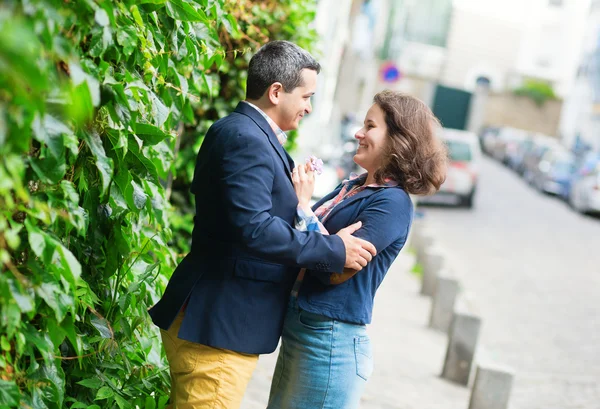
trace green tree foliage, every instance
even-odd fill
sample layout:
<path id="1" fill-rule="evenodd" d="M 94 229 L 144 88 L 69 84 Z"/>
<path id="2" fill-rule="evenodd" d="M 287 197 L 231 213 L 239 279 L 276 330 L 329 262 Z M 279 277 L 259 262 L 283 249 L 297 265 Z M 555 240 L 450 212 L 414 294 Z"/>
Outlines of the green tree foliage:
<path id="1" fill-rule="evenodd" d="M 525 96 L 533 100 L 534 103 L 539 107 L 543 106 L 547 100 L 552 100 L 557 98 L 555 93 L 551 85 L 546 82 L 532 79 L 529 79 L 524 82 L 522 86 L 514 90 L 514 95 Z"/>
<path id="2" fill-rule="evenodd" d="M 244 73 L 252 51 L 270 39 L 290 39 L 309 49 L 315 34 L 307 26 L 313 17 L 315 5 L 292 1 L 160 0 L 124 1 L 80 0 L 23 0 L 0 5 L 0 261 L 0 407 L 66 408 L 162 408 L 166 405 L 169 378 L 158 335 L 145 311 L 158 299 L 176 263 L 187 250 L 193 210 L 188 188 L 202 135 L 213 121 L 230 111 L 244 93 Z"/>

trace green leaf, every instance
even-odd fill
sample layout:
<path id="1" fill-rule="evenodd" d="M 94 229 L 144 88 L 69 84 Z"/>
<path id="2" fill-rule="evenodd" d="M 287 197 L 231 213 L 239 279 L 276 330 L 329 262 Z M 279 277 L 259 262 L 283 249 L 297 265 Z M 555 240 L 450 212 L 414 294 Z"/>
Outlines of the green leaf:
<path id="1" fill-rule="evenodd" d="M 31 166 L 41 181 L 48 184 L 56 184 L 63 178 L 66 172 L 66 166 L 64 152 L 60 157 L 48 156 L 44 158 L 39 158 L 31 157 L 30 162 Z"/>
<path id="2" fill-rule="evenodd" d="M 76 190 L 75 187 L 72 182 L 66 180 L 62 180 L 60 184 L 66 199 L 74 203 L 79 203 L 79 195 Z"/>
<path id="3" fill-rule="evenodd" d="M 0 407 L 15 407 L 19 402 L 21 394 L 18 387 L 14 381 L 8 381 L 0 379 Z"/>
<path id="4" fill-rule="evenodd" d="M 126 26 L 127 27 L 121 27 L 117 32 L 117 43 L 123 47 L 123 53 L 128 56 L 131 55 L 136 48 L 138 44 L 138 40 L 137 35 L 134 28 Z"/>
<path id="5" fill-rule="evenodd" d="M 109 325 L 106 319 L 93 315 L 91 318 L 91 323 L 98 331 L 102 337 L 103 338 L 109 339 L 113 337 L 113 335 L 109 327 Z"/>
<path id="6" fill-rule="evenodd" d="M 102 181 L 102 185 L 101 194 L 104 195 L 108 188 L 112 176 L 113 166 L 113 160 L 107 157 L 101 140 L 99 136 L 96 132 L 92 131 L 93 132 L 83 132 L 83 137 L 89 148 L 96 159 L 96 165 L 101 175 Z"/>
<path id="7" fill-rule="evenodd" d="M 134 181 L 132 181 L 131 184 L 133 187 L 133 203 L 137 209 L 142 209 L 145 205 L 148 198 L 143 188 L 138 184 Z"/>
<path id="8" fill-rule="evenodd" d="M 141 139 L 145 142 L 150 145 L 155 145 L 171 136 L 167 133 L 166 133 L 159 128 L 155 126 L 149 124 L 137 123 L 135 126 L 135 134 Z"/>
<path id="9" fill-rule="evenodd" d="M 144 409 L 156 409 L 156 402 L 154 398 L 150 396 L 147 396 L 145 400 L 145 402 Z"/>
<path id="10" fill-rule="evenodd" d="M 102 386 L 98 391 L 96 395 L 95 400 L 101 400 L 109 398 L 115 396 L 115 394 L 113 390 L 107 386 Z"/>
<path id="11" fill-rule="evenodd" d="M 81 265 L 72 253 L 72 252 L 62 245 L 58 245 L 56 249 L 60 256 L 62 267 L 64 268 L 63 275 L 67 280 L 73 289 L 76 288 L 77 282 L 81 274 L 82 270 Z"/>
<path id="12" fill-rule="evenodd" d="M 9 279 L 8 283 L 10 290 L 10 294 L 17 304 L 22 313 L 26 313 L 32 311 L 34 308 L 34 301 L 32 297 L 31 289 L 23 290 L 18 282 L 14 280 Z"/>
<path id="13" fill-rule="evenodd" d="M 4 232 L 4 236 L 9 247 L 13 249 L 17 249 L 20 245 L 21 241 L 20 236 L 20 232 L 22 228 L 22 225 L 18 226 L 19 227 L 9 229 Z"/>
<path id="14" fill-rule="evenodd" d="M 120 409 L 128 409 L 132 408 L 132 405 L 126 400 L 120 396 L 119 395 L 115 395 L 115 399 Z"/>
<path id="15" fill-rule="evenodd" d="M 182 0 L 170 0 L 166 2 L 167 10 L 167 14 L 171 17 L 177 20 L 186 21 L 193 21 L 202 22 L 208 24 L 208 19 L 205 13 L 200 9 L 196 9 L 191 5 Z"/>
<path id="16" fill-rule="evenodd" d="M 97 79 L 90 75 L 85 72 L 79 65 L 75 63 L 71 63 L 69 66 L 72 81 L 75 86 L 85 83 L 88 88 L 93 106 L 96 107 L 100 104 L 100 83 Z"/>
<path id="17" fill-rule="evenodd" d="M 61 368 L 56 366 L 54 362 L 52 362 L 42 366 L 42 370 L 40 372 L 40 376 L 44 379 L 50 382 L 51 388 L 46 388 L 51 390 L 51 401 L 56 403 L 58 407 L 63 407 L 64 393 L 65 386 L 64 373 Z"/>
<path id="18" fill-rule="evenodd" d="M 1 346 L 2 350 L 7 351 L 7 352 L 11 350 L 11 346 L 7 338 L 3 335 L 0 338 L 0 348 Z"/>
<path id="19" fill-rule="evenodd" d="M 57 322 L 61 322 L 71 307 L 73 300 L 71 297 L 61 291 L 60 287 L 53 283 L 46 282 L 41 284 L 36 288 L 36 292 L 54 312 Z"/>
<path id="20" fill-rule="evenodd" d="M 50 115 L 45 115 L 42 120 L 37 114 L 32 124 L 33 134 L 36 140 L 46 144 L 54 157 L 59 157 L 63 154 L 64 148 L 63 134 L 72 134 L 73 132 L 65 125 Z"/>
<path id="21" fill-rule="evenodd" d="M 228 14 L 222 21 L 227 31 L 231 34 L 234 39 L 237 39 L 241 37 L 241 33 L 239 29 L 239 26 L 237 21 L 233 15 Z"/>
<path id="22" fill-rule="evenodd" d="M 36 256 L 42 257 L 45 247 L 45 237 L 36 226 L 35 228 L 27 218 L 25 221 L 25 225 L 28 232 L 28 240 L 31 248 Z"/>
<path id="23" fill-rule="evenodd" d="M 107 13 L 104 9 L 100 8 L 98 8 L 95 13 L 95 21 L 101 26 L 105 26 L 109 25 L 110 22 L 109 17 Z"/>
<path id="24" fill-rule="evenodd" d="M 132 5 L 130 8 L 130 10 L 133 16 L 136 23 L 139 27 L 144 28 L 144 23 L 141 15 L 140 14 L 138 7 L 136 5 Z"/>
<path id="25" fill-rule="evenodd" d="M 168 117 L 170 113 L 170 109 L 166 107 L 164 103 L 153 93 L 149 93 L 151 101 L 151 111 L 152 115 L 155 119 L 157 126 L 163 126 Z"/>
<path id="26" fill-rule="evenodd" d="M 103 384 L 103 382 L 96 376 L 90 378 L 79 381 L 77 384 L 91 389 L 96 389 L 100 388 Z"/>

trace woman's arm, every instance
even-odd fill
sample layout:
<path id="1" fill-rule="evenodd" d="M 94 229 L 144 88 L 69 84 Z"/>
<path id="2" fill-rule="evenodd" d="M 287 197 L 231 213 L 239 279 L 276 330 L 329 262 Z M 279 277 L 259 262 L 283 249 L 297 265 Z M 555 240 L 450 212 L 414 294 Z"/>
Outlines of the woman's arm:
<path id="1" fill-rule="evenodd" d="M 300 231 L 317 231 L 324 235 L 330 234 L 312 210 L 309 204 L 310 199 L 314 190 L 314 172 L 308 163 L 305 165 L 298 165 L 294 170 L 292 174 L 292 180 L 299 200 L 295 220 L 295 228 Z M 335 285 L 343 283 L 355 275 L 359 271 L 345 268 L 342 273 L 330 273 L 329 278 L 329 284 Z"/>

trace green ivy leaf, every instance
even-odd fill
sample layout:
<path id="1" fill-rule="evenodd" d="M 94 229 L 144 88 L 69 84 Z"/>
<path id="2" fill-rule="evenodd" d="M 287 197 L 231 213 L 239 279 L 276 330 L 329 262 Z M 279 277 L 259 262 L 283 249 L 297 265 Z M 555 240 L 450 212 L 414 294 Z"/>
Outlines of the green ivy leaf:
<path id="1" fill-rule="evenodd" d="M 1 337 L 0 335 L 0 346 L 2 349 L 3 350 L 7 352 L 11 350 L 11 346 L 10 343 L 6 337 L 7 336 L 2 335 Z"/>
<path id="2" fill-rule="evenodd" d="M 77 384 L 91 389 L 96 389 L 100 388 L 103 384 L 103 382 L 96 376 L 90 378 L 82 380 L 77 382 Z"/>
<path id="3" fill-rule="evenodd" d="M 63 134 L 72 134 L 73 132 L 65 125 L 50 115 L 45 115 L 43 119 L 37 114 L 32 124 L 33 135 L 38 141 L 46 144 L 54 157 L 59 157 L 63 154 L 64 148 Z"/>
<path id="4" fill-rule="evenodd" d="M 107 13 L 104 9 L 100 8 L 98 8 L 95 13 L 95 21 L 101 26 L 105 26 L 109 25 L 110 22 L 109 17 Z"/>
<path id="5" fill-rule="evenodd" d="M 64 293 L 62 291 L 56 284 L 47 282 L 41 284 L 36 288 L 36 292 L 55 313 L 56 320 L 59 324 L 63 319 L 71 307 L 73 299 Z"/>
<path id="6" fill-rule="evenodd" d="M 74 85 L 77 86 L 83 83 L 87 85 L 93 106 L 96 107 L 100 104 L 100 83 L 97 79 L 90 75 L 85 72 L 79 65 L 75 63 L 69 64 L 69 68 L 71 75 L 71 79 Z M 92 38 L 92 42 L 95 40 Z"/>
<path id="7" fill-rule="evenodd" d="M 101 400 L 110 398 L 114 396 L 115 396 L 115 394 L 113 390 L 107 386 L 102 386 L 98 391 L 96 395 L 95 400 Z"/>
<path id="8" fill-rule="evenodd" d="M 156 409 L 156 402 L 154 398 L 155 397 L 147 396 L 145 400 L 145 402 L 144 409 Z"/>
<path id="9" fill-rule="evenodd" d="M 24 290 L 17 281 L 9 279 L 8 283 L 10 291 L 10 294 L 17 304 L 22 313 L 26 313 L 32 311 L 34 308 L 34 302 L 32 296 L 33 295 L 31 289 Z"/>
<path id="10" fill-rule="evenodd" d="M 131 55 L 136 48 L 138 44 L 138 40 L 137 35 L 134 28 L 130 26 L 126 26 L 121 28 L 117 32 L 117 43 L 123 47 L 123 53 L 127 56 Z"/>
<path id="11" fill-rule="evenodd" d="M 115 395 L 115 399 L 119 408 L 122 409 L 128 409 L 132 408 L 132 405 L 126 400 L 120 396 L 119 395 Z"/>
<path id="12" fill-rule="evenodd" d="M 28 240 L 32 250 L 37 257 L 42 257 L 46 245 L 45 242 L 45 238 L 38 228 L 34 227 L 28 219 L 25 219 L 25 226 L 28 232 Z"/>
<path id="13" fill-rule="evenodd" d="M 61 263 L 63 268 L 63 275 L 69 283 L 73 289 L 76 287 L 78 279 L 81 275 L 82 270 L 81 265 L 71 251 L 62 245 L 60 244 L 55 248 L 60 256 Z"/>
<path id="14" fill-rule="evenodd" d="M 135 134 L 147 144 L 151 145 L 155 145 L 166 139 L 170 137 L 170 135 L 159 128 L 155 126 L 149 124 L 137 123 L 135 126 Z"/>
<path id="15" fill-rule="evenodd" d="M 237 39 L 241 37 L 241 34 L 238 23 L 235 19 L 233 15 L 228 14 L 222 21 L 227 31 L 231 34 L 234 39 Z"/>
<path id="16" fill-rule="evenodd" d="M 107 157 L 101 140 L 99 136 L 96 132 L 83 132 L 83 137 L 89 148 L 96 159 L 96 165 L 101 175 L 102 181 L 102 185 L 101 194 L 104 195 L 108 188 L 112 176 L 113 166 L 113 160 Z"/>
<path id="17" fill-rule="evenodd" d="M 144 208 L 145 205 L 148 198 L 143 188 L 138 184 L 134 181 L 132 181 L 131 184 L 133 186 L 132 197 L 135 208 L 140 209 Z"/>
<path id="18" fill-rule="evenodd" d="M 101 318 L 95 315 L 94 314 L 91 318 L 91 323 L 98 331 L 102 337 L 103 338 L 109 339 L 113 336 L 111 331 L 107 320 L 103 318 Z"/>
<path id="19" fill-rule="evenodd" d="M 21 393 L 18 387 L 14 381 L 9 381 L 0 379 L 0 407 L 13 407 L 17 406 L 20 400 Z"/>
<path id="20" fill-rule="evenodd" d="M 205 13 L 201 9 L 197 9 L 188 3 L 182 0 L 170 0 L 166 2 L 167 10 L 167 14 L 174 19 L 183 21 L 202 22 L 209 25 L 208 19 Z"/>
<path id="21" fill-rule="evenodd" d="M 42 182 L 49 184 L 56 184 L 63 178 L 66 172 L 66 166 L 64 152 L 60 157 L 48 156 L 44 158 L 30 158 L 30 164 L 36 174 Z"/>

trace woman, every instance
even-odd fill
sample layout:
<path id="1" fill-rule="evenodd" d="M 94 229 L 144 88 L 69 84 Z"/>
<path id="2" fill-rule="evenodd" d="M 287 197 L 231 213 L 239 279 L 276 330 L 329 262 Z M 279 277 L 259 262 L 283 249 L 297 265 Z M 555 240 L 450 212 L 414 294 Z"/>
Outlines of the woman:
<path id="1" fill-rule="evenodd" d="M 311 271 L 301 272 L 293 292 L 283 330 L 282 343 L 271 387 L 268 409 L 310 409 L 325 408 L 348 409 L 357 407 L 366 382 L 373 370 L 371 347 L 365 325 L 371 322 L 374 294 L 406 240 L 412 222 L 413 208 L 409 194 L 425 195 L 436 192 L 445 179 L 447 156 L 445 147 L 435 135 L 439 123 L 427 106 L 416 98 L 390 91 L 384 91 L 374 96 L 374 103 L 366 115 L 363 128 L 354 135 L 359 143 L 354 161 L 368 172 L 360 176 L 350 178 L 314 206 L 315 212 L 308 206 L 314 184 L 314 173 L 309 164 L 296 167 L 292 176 L 299 202 L 297 227 L 301 229 L 318 230 L 325 234 L 332 234 L 343 228 L 360 220 L 362 227 L 354 234 L 373 243 L 378 253 L 365 268 L 357 273 L 350 271 L 328 274 Z"/>

